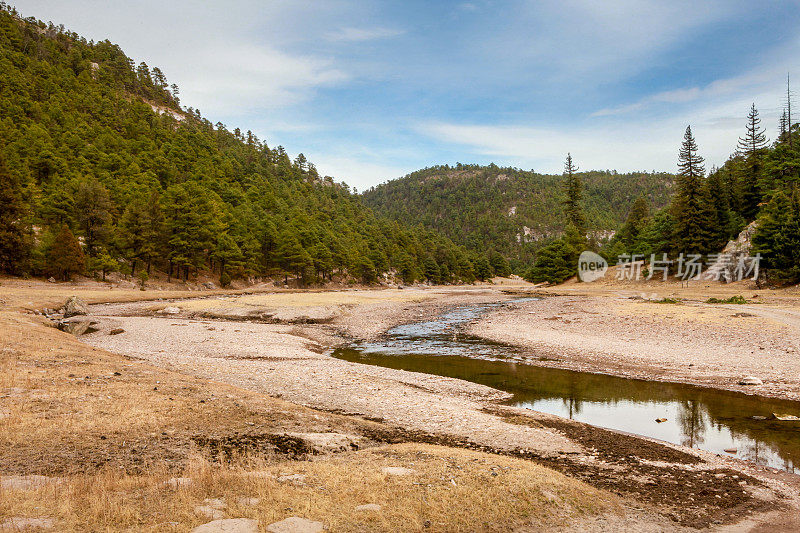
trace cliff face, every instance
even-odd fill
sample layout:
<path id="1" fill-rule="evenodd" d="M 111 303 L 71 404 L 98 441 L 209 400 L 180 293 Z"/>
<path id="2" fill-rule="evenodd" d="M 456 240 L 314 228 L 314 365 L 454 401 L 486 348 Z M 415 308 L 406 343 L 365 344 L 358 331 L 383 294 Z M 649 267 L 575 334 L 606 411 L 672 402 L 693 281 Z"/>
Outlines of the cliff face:
<path id="1" fill-rule="evenodd" d="M 753 266 L 753 262 L 750 257 L 750 253 L 752 249 L 752 239 L 757 229 L 757 224 L 754 220 L 741 232 L 735 240 L 729 241 L 714 263 L 710 265 L 703 276 L 703 279 L 728 282 L 737 281 L 745 277 L 752 277 L 754 271 L 747 275 L 746 274 Z M 740 272 L 743 267 L 744 271 Z"/>

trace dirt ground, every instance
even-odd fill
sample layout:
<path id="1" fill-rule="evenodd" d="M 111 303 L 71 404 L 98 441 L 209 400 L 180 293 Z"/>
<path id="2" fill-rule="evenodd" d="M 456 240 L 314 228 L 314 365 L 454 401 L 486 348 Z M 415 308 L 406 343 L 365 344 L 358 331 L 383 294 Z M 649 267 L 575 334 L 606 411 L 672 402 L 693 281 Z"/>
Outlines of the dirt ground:
<path id="1" fill-rule="evenodd" d="M 293 514 L 323 521 L 330 530 L 537 531 L 541 530 L 632 531 L 667 531 L 709 527 L 725 532 L 738 523 L 743 531 L 776 522 L 786 531 L 796 530 L 797 476 L 766 472 L 705 454 L 500 405 L 503 393 L 467 382 L 340 361 L 329 357 L 326 350 L 354 338 L 372 338 L 393 325 L 430 317 L 453 305 L 504 300 L 532 287 L 511 281 L 495 286 L 282 294 L 210 291 L 186 301 L 186 292 L 144 291 L 117 292 L 81 287 L 83 297 L 100 304 L 91 310 L 101 323 L 100 331 L 78 339 L 47 326 L 47 320 L 28 311 L 56 306 L 75 290 L 47 286 L 9 287 L 5 280 L 0 288 L 5 311 L 0 314 L 2 376 L 0 390 L 0 481 L 35 473 L 61 479 L 23 492 L 0 489 L 0 524 L 12 517 L 50 516 L 63 530 L 140 529 L 183 531 L 209 518 L 195 508 L 208 498 L 226 498 L 225 515 L 257 518 L 262 529 L 270 522 Z M 382 512 L 366 517 L 353 509 L 354 502 L 381 504 Z M 382 466 L 405 466 L 416 473 L 397 477 L 381 473 Z M 189 486 L 166 490 L 164 482 L 179 476 L 195 480 Z M 307 475 L 299 484 L 280 482 L 281 475 Z M 255 506 L 233 504 L 243 497 L 259 497 Z M 106 500 L 106 508 L 84 505 L 99 496 Z M 518 481 L 501 480 L 504 471 L 519 472 Z M 318 448 L 319 434 L 336 445 Z M 55 495 L 67 505 L 43 505 Z M 165 307 L 178 307 L 177 314 L 164 314 Z M 490 317 L 486 324 L 499 319 L 506 310 Z"/>

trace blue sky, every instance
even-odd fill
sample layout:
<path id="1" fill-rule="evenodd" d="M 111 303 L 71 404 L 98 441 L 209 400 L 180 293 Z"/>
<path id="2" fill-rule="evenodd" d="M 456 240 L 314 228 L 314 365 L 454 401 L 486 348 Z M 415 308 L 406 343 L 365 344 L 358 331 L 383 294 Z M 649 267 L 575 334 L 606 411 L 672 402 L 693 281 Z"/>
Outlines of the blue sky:
<path id="1" fill-rule="evenodd" d="M 675 170 L 677 152 L 686 124 L 691 124 L 708 165 L 723 163 L 743 131 L 748 106 L 755 101 L 771 138 L 777 129 L 786 73 L 793 72 L 800 88 L 800 2 L 787 0 L 735 1 L 568 0 L 556 1 L 448 1 L 282 0 L 199 2 L 26 0 L 13 3 L 23 15 L 61 23 L 88 38 L 115 41 L 136 61 L 159 67 L 181 88 L 182 104 L 198 108 L 210 121 L 252 130 L 272 146 L 282 144 L 291 155 L 302 151 L 322 172 L 362 189 L 426 166 L 456 162 L 510 165 L 542 172 L 559 172 L 568 150 L 582 169 Z"/>

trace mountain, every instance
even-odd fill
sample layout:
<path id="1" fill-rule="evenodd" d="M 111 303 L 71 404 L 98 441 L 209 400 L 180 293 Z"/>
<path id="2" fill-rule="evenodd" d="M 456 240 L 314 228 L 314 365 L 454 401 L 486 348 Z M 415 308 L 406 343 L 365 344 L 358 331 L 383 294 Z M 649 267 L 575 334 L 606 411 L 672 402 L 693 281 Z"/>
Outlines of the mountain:
<path id="1" fill-rule="evenodd" d="M 367 190 L 362 195 L 363 201 L 378 213 L 400 220 L 418 224 L 442 234 L 474 251 L 487 254 L 494 250 L 508 258 L 516 271 L 524 271 L 543 242 L 561 234 L 566 227 L 563 205 L 563 176 L 540 174 L 515 168 L 458 164 L 453 167 L 445 165 L 427 168 Z M 584 185 L 583 202 L 590 232 L 601 238 L 606 237 L 622 226 L 633 203 L 638 197 L 644 195 L 652 208 L 660 208 L 668 203 L 675 179 L 674 175 L 663 173 L 626 173 L 591 171 L 578 173 Z"/>
<path id="2" fill-rule="evenodd" d="M 212 123 L 198 111 L 180 106 L 178 86 L 169 84 L 162 70 L 136 63 L 111 41 L 92 42 L 59 26 L 20 17 L 13 8 L 0 4 L 0 176 L 4 190 L 0 210 L 0 272 L 68 277 L 75 273 L 121 271 L 129 276 L 159 270 L 186 280 L 202 271 L 215 273 L 225 285 L 233 278 L 295 276 L 303 282 L 331 280 L 373 282 L 392 272 L 408 282 L 423 279 L 442 281 L 474 280 L 478 257 L 435 233 L 373 214 L 347 186 L 320 175 L 301 153 L 293 162 L 282 147 L 271 147 L 251 133 Z"/>

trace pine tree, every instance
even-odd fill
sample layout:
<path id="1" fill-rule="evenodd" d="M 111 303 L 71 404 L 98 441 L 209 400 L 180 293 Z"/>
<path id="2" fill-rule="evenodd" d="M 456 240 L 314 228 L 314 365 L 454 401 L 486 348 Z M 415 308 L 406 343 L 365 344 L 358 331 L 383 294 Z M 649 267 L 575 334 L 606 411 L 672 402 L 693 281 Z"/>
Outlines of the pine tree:
<path id="1" fill-rule="evenodd" d="M 55 239 L 47 254 L 47 268 L 50 273 L 65 281 L 70 281 L 72 274 L 84 272 L 85 267 L 85 258 L 80 244 L 75 237 L 66 224 L 64 224 Z"/>
<path id="2" fill-rule="evenodd" d="M 83 235 L 88 255 L 95 256 L 101 246 L 105 244 L 110 234 L 111 211 L 112 205 L 108 191 L 96 178 L 86 178 L 79 185 L 75 197 L 76 220 Z"/>
<path id="3" fill-rule="evenodd" d="M 738 139 L 737 153 L 744 158 L 744 166 L 740 184 L 742 207 L 742 216 L 747 220 L 753 220 L 758 212 L 758 207 L 762 198 L 760 183 L 762 179 L 763 163 L 763 154 L 768 142 L 763 129 L 760 125 L 761 121 L 756 107 L 753 103 L 747 118 L 746 135 Z"/>
<path id="4" fill-rule="evenodd" d="M 569 152 L 565 164 L 564 175 L 566 179 L 564 185 L 566 198 L 563 203 L 568 222 L 574 225 L 581 235 L 585 235 L 586 231 L 586 219 L 582 208 L 583 188 L 582 182 L 580 177 L 577 173 L 578 167 L 573 164 L 573 160 Z"/>
<path id="5" fill-rule="evenodd" d="M 6 166 L 4 157 L 0 154 L 0 272 L 11 273 L 17 273 L 27 257 L 29 252 L 23 221 L 25 210 L 22 197 L 22 190 L 17 175 L 10 172 Z"/>
<path id="6" fill-rule="evenodd" d="M 730 207 L 730 200 L 720 170 L 715 169 L 711 172 L 706 180 L 707 193 L 710 201 L 713 214 L 714 223 L 712 227 L 712 238 L 711 245 L 713 249 L 722 249 L 731 237 L 737 232 L 739 228 L 734 226 L 734 222 Z"/>
<path id="7" fill-rule="evenodd" d="M 762 267 L 768 268 L 771 276 L 782 282 L 797 282 L 800 278 L 800 192 L 796 187 L 790 195 L 778 190 L 766 205 L 759 216 L 757 230 L 753 238 L 753 253 L 760 253 L 763 259 Z"/>
<path id="8" fill-rule="evenodd" d="M 679 154 L 679 172 L 677 177 L 676 192 L 672 202 L 671 209 L 675 224 L 672 242 L 673 251 L 686 254 L 705 254 L 712 250 L 714 216 L 711 207 L 711 202 L 704 178 L 705 171 L 703 165 L 704 159 L 697 154 L 698 147 L 692 134 L 691 127 L 687 127 Z"/>
<path id="9" fill-rule="evenodd" d="M 633 248 L 638 240 L 640 234 L 647 224 L 650 215 L 649 210 L 649 205 L 646 196 L 642 195 L 636 199 L 624 224 L 619 233 L 619 237 L 628 251 L 623 253 L 632 253 Z"/>

